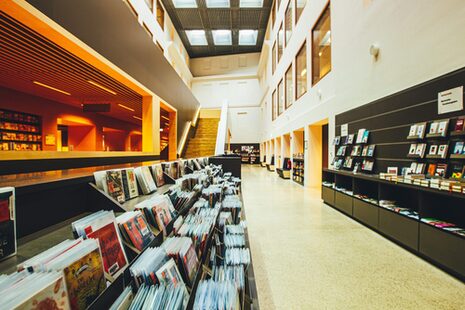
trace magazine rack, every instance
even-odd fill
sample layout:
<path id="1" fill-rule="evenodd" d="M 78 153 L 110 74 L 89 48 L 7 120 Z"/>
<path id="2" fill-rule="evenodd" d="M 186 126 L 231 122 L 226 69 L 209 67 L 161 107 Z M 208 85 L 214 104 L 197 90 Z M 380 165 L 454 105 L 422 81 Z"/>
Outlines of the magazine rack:
<path id="1" fill-rule="evenodd" d="M 340 211 L 397 243 L 412 252 L 438 266 L 463 281 L 465 280 L 465 237 L 444 229 L 426 223 L 421 219 L 434 218 L 452 223 L 460 227 L 465 228 L 465 210 L 463 206 L 465 199 L 465 194 L 457 193 L 409 184 L 394 182 L 382 179 L 376 176 L 363 174 L 354 174 L 349 172 L 323 169 L 323 180 L 328 186 L 322 186 L 322 198 L 325 203 Z M 393 209 L 383 207 L 378 204 L 379 200 L 392 200 L 398 202 L 399 206 L 410 209 L 418 214 L 417 218 L 400 213 Z"/>

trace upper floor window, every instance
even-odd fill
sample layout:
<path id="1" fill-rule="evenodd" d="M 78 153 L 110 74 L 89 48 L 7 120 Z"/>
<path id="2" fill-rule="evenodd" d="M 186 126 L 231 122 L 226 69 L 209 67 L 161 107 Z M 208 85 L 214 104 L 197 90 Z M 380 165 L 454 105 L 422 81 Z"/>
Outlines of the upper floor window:
<path id="1" fill-rule="evenodd" d="M 276 13 L 275 9 L 276 10 L 275 6 L 276 2 L 274 0 L 272 5 L 270 15 L 271 13 L 271 20 L 272 22 L 271 27 L 273 28 L 275 23 L 276 17 Z"/>
<path id="2" fill-rule="evenodd" d="M 283 53 L 284 37 L 283 24 L 281 23 L 278 33 L 278 58 L 277 56 L 278 64 L 281 58 Z"/>
<path id="3" fill-rule="evenodd" d="M 272 74 L 274 74 L 276 67 L 276 40 L 274 44 L 273 43 L 272 52 Z"/>
<path id="4" fill-rule="evenodd" d="M 290 107 L 292 105 L 293 101 L 293 83 L 292 78 L 293 74 L 292 69 L 292 62 L 285 74 L 285 107 L 286 109 Z"/>
<path id="5" fill-rule="evenodd" d="M 285 18 L 285 41 L 286 47 L 288 43 L 292 34 L 293 26 L 292 18 L 293 4 L 293 0 L 292 0 L 290 1 L 289 1 L 287 9 L 286 7 Z"/>
<path id="6" fill-rule="evenodd" d="M 320 80 L 328 73 L 331 71 L 331 31 L 330 8 L 329 4 L 325 9 L 323 13 L 315 25 L 312 31 L 312 84 L 316 84 Z"/>
<path id="7" fill-rule="evenodd" d="M 156 12 L 156 16 L 158 24 L 159 24 L 163 31 L 164 27 L 164 16 L 165 12 L 160 1 L 158 0 L 157 1 Z"/>
<path id="8" fill-rule="evenodd" d="M 307 0 L 296 0 L 296 23 L 297 23 L 306 5 Z"/>
<path id="9" fill-rule="evenodd" d="M 277 107 L 276 96 L 276 90 L 274 90 L 272 94 L 272 120 L 274 121 L 276 118 Z"/>
<path id="10" fill-rule="evenodd" d="M 296 73 L 295 77 L 296 85 L 296 100 L 300 98 L 302 95 L 306 93 L 307 89 L 307 62 L 306 43 L 304 43 L 304 44 L 299 51 L 296 56 L 295 64 L 296 66 Z"/>
<path id="11" fill-rule="evenodd" d="M 282 114 L 284 111 L 284 85 L 283 80 L 282 78 L 278 85 L 277 98 L 278 96 L 278 116 Z"/>

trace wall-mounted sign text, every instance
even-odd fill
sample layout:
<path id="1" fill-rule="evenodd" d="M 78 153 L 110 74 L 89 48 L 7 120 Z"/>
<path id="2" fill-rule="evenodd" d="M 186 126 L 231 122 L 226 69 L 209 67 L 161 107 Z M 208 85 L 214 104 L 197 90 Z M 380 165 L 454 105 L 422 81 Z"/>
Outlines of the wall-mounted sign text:
<path id="1" fill-rule="evenodd" d="M 438 93 L 438 114 L 442 114 L 447 113 L 463 110 L 463 86 L 458 87 L 441 92 Z"/>

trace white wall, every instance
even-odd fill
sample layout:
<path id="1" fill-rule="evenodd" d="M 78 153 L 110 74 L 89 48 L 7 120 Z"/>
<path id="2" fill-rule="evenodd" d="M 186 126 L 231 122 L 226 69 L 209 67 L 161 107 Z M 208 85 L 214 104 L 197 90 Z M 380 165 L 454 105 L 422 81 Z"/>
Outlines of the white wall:
<path id="1" fill-rule="evenodd" d="M 326 118 L 330 118 L 330 140 L 334 134 L 334 115 L 361 105 L 465 66 L 465 40 L 462 33 L 465 28 L 465 4 L 463 0 L 447 0 L 443 1 L 427 0 L 403 1 L 399 0 L 383 1 L 363 0 L 355 1 L 333 0 L 331 4 L 332 46 L 332 71 L 317 84 L 311 88 L 311 74 L 308 75 L 308 91 L 275 121 L 265 122 L 266 128 L 262 137 L 264 141 Z M 274 75 L 270 79 L 270 87 L 264 101 L 268 102 L 266 116 L 271 121 L 271 95 L 303 42 L 307 39 L 307 72 L 311 73 L 311 28 L 326 5 L 327 0 L 313 0 L 308 2 Z M 278 28 L 284 14 L 288 1 L 283 0 L 270 39 L 273 43 Z M 379 59 L 375 62 L 368 49 L 372 43 L 378 43 L 381 49 Z M 267 74 L 271 76 L 271 52 L 268 58 Z"/>
<path id="2" fill-rule="evenodd" d="M 230 120 L 230 128 L 232 136 L 231 139 L 231 143 L 260 143 L 260 133 L 262 129 L 261 118 L 262 111 L 260 107 L 248 107 L 246 108 L 232 108 L 229 110 Z"/>

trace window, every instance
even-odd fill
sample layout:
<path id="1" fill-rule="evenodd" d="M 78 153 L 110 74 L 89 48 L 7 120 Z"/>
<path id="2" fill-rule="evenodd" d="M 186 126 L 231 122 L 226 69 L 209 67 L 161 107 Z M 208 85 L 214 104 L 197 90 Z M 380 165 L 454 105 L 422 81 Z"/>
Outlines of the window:
<path id="1" fill-rule="evenodd" d="M 277 93 L 278 99 L 278 116 L 282 114 L 284 111 L 284 83 L 282 78 L 278 85 L 278 89 Z"/>
<path id="2" fill-rule="evenodd" d="M 290 0 L 289 3 L 285 13 L 285 40 L 286 48 L 292 34 L 292 26 L 293 28 L 292 18 L 293 0 Z"/>
<path id="3" fill-rule="evenodd" d="M 292 64 L 291 64 L 285 74 L 285 107 L 286 109 L 290 107 L 292 105 L 293 101 L 293 86 L 292 75 L 293 77 L 292 68 Z"/>
<path id="4" fill-rule="evenodd" d="M 276 91 L 277 90 L 273 91 L 272 96 L 272 120 L 274 121 L 276 118 Z"/>
<path id="5" fill-rule="evenodd" d="M 153 9 L 153 0 L 145 0 L 145 2 L 149 8 L 151 12 Z"/>
<path id="6" fill-rule="evenodd" d="M 283 52 L 284 35 L 283 28 L 283 24 L 281 24 L 279 29 L 278 36 L 278 58 L 277 56 L 278 64 L 282 56 Z"/>
<path id="7" fill-rule="evenodd" d="M 162 6 L 160 1 L 158 0 L 157 3 L 156 11 L 156 15 L 157 21 L 163 31 L 164 29 L 164 16 L 165 12 Z"/>
<path id="8" fill-rule="evenodd" d="M 296 100 L 300 98 L 302 95 L 306 93 L 307 89 L 307 74 L 306 47 L 306 43 L 304 43 L 304 44 L 299 51 L 296 56 L 296 74 L 295 78 L 296 84 Z"/>
<path id="9" fill-rule="evenodd" d="M 275 7 L 275 2 L 274 0 L 271 8 L 271 17 L 272 23 L 271 27 L 273 28 L 273 27 L 275 23 L 276 16 Z"/>
<path id="10" fill-rule="evenodd" d="M 322 79 L 325 75 L 331 71 L 331 35 L 330 6 L 328 5 L 314 27 L 312 31 L 312 84 L 315 84 Z"/>
<path id="11" fill-rule="evenodd" d="M 273 45 L 272 52 L 272 74 L 274 74 L 276 67 L 276 41 Z"/>
<path id="12" fill-rule="evenodd" d="M 296 0 L 296 23 L 297 23 L 306 5 L 307 0 Z"/>

